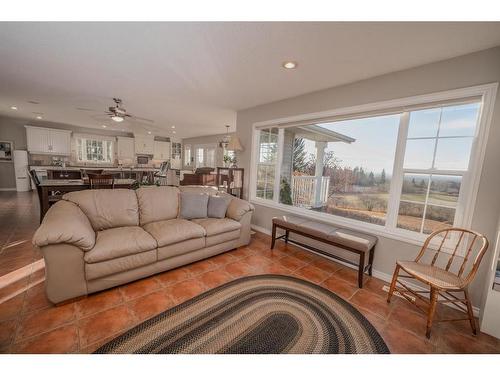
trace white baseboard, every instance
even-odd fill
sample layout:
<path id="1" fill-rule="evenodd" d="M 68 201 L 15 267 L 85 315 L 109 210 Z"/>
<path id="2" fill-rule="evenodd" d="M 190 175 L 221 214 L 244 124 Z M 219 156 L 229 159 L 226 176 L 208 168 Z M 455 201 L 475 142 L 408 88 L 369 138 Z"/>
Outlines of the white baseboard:
<path id="1" fill-rule="evenodd" d="M 379 271 L 374 268 L 372 272 L 373 276 L 374 277 L 386 282 L 390 283 L 392 279 L 392 275 Z M 271 231 L 265 228 L 252 224 L 251 227 L 254 230 L 271 236 Z M 357 267 L 353 265 L 336 259 L 335 262 L 339 263 L 343 265 L 357 270 Z M 409 286 L 417 290 L 426 290 L 418 285 L 410 282 L 406 282 Z M 480 310 L 477 306 L 473 306 L 473 312 L 475 317 L 479 317 Z M 308 251 L 310 250 L 297 244 L 293 244 L 300 247 Z M 453 308 L 459 310 L 456 306 L 452 305 L 447 305 Z M 329 258 L 319 253 L 314 253 L 317 255 L 324 256 L 322 257 Z"/>

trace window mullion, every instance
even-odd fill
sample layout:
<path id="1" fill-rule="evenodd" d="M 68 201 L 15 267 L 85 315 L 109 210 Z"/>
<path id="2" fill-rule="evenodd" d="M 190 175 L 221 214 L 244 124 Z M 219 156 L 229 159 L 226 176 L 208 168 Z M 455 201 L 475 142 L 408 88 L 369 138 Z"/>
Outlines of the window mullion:
<path id="1" fill-rule="evenodd" d="M 409 112 L 403 112 L 400 117 L 400 120 L 398 134 L 398 139 L 396 147 L 394 163 L 390 185 L 386 224 L 386 228 L 395 228 L 396 226 L 401 192 L 403 180 L 403 174 L 404 158 L 406 146 L 406 141 L 408 133 L 409 121 Z"/>
<path id="2" fill-rule="evenodd" d="M 275 167 L 275 174 L 274 187 L 273 200 L 278 203 L 280 199 L 281 173 L 281 166 L 283 158 L 284 134 L 284 129 L 279 127 L 278 134 L 277 151 L 277 155 Z"/>

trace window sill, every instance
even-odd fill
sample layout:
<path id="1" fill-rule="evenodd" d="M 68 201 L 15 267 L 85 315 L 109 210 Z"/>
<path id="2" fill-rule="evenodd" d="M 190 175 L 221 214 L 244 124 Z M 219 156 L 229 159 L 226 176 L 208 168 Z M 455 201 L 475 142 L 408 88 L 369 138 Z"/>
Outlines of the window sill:
<path id="1" fill-rule="evenodd" d="M 249 200 L 253 205 L 258 205 L 283 211 L 290 213 L 296 216 L 309 218 L 326 223 L 359 230 L 382 237 L 403 242 L 414 245 L 422 246 L 428 235 L 417 233 L 413 233 L 405 230 L 397 229 L 390 229 L 378 225 L 328 214 L 293 206 L 289 206 L 260 198 L 253 198 Z"/>

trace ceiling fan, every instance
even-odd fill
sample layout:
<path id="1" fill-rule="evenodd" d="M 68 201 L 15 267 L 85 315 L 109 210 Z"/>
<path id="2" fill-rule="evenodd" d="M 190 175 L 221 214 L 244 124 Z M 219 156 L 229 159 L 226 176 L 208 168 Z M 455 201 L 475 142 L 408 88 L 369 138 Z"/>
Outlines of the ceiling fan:
<path id="1" fill-rule="evenodd" d="M 115 104 L 114 106 L 110 106 L 107 111 L 104 111 L 104 114 L 90 116 L 93 118 L 100 121 L 105 120 L 111 120 L 115 122 L 120 123 L 127 119 L 133 120 L 135 122 L 141 122 L 154 123 L 154 121 L 150 119 L 145 118 L 136 116 L 127 112 L 123 105 L 122 99 L 118 98 L 112 98 Z M 92 109 L 81 107 L 77 107 L 76 109 L 81 111 L 100 112 Z"/>
<path id="2" fill-rule="evenodd" d="M 109 109 L 104 113 L 109 116 L 110 119 L 116 122 L 123 122 L 126 118 L 130 118 L 134 120 L 144 121 L 153 123 L 155 121 L 148 119 L 139 117 L 128 113 L 123 106 L 123 101 L 119 98 L 113 98 L 115 105 L 107 108 Z"/>

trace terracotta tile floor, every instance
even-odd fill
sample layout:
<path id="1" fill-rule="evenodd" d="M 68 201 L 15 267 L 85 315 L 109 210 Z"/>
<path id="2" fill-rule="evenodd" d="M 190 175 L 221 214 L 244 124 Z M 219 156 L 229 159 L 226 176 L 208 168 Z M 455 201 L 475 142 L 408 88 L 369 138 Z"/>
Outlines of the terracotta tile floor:
<path id="1" fill-rule="evenodd" d="M 43 261 L 40 254 L 31 244 L 31 238 L 38 225 L 38 204 L 36 194 L 26 193 L 0 192 L 0 353 L 66 353 L 91 352 L 107 341 L 143 321 L 204 291 L 239 277 L 266 273 L 292 275 L 318 284 L 336 293 L 357 307 L 378 330 L 394 353 L 500 353 L 500 340 L 484 334 L 472 336 L 467 322 L 442 323 L 435 326 L 430 341 L 425 338 L 425 317 L 400 298 L 395 297 L 390 305 L 385 302 L 384 281 L 368 277 L 363 290 L 356 287 L 356 271 L 293 246 L 279 242 L 275 251 L 269 249 L 270 237 L 259 233 L 255 234 L 250 245 L 203 261 L 109 290 L 60 306 L 54 306 L 45 298 Z M 443 309 L 438 313 L 456 315 L 456 311 Z"/>

